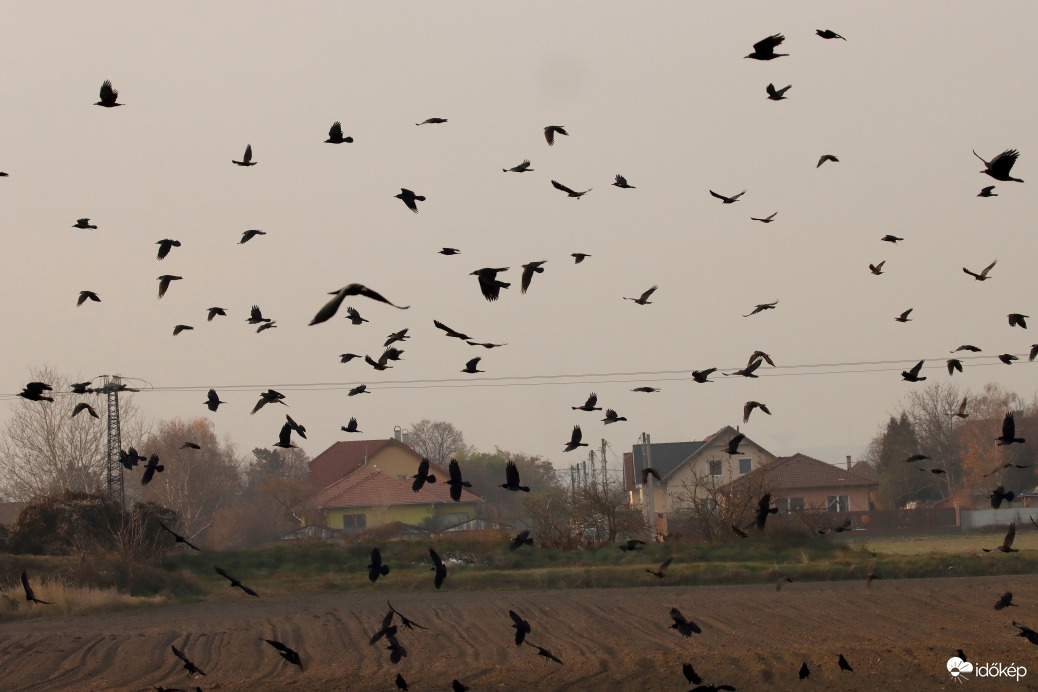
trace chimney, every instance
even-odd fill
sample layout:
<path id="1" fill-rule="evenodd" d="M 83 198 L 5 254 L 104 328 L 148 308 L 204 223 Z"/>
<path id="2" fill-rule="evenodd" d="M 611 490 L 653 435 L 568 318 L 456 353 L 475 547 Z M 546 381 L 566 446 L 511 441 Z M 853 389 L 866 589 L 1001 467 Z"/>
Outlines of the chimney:
<path id="1" fill-rule="evenodd" d="M 398 442 L 402 442 L 402 428 L 399 426 L 395 426 L 393 433 L 393 439 Z"/>
<path id="2" fill-rule="evenodd" d="M 409 434 L 407 430 L 401 432 L 401 437 L 400 441 L 405 445 L 409 445 Z"/>
<path id="3" fill-rule="evenodd" d="M 851 470 L 852 463 L 851 459 L 852 459 L 851 455 L 847 455 L 846 458 L 846 468 L 848 471 Z"/>

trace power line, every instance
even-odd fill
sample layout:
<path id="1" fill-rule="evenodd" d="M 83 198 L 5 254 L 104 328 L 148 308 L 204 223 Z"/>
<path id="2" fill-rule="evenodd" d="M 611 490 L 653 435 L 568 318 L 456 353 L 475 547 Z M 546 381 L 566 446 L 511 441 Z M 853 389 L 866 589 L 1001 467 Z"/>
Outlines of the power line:
<path id="1" fill-rule="evenodd" d="M 583 384 L 605 384 L 686 381 L 691 379 L 692 369 L 675 370 L 556 374 L 486 377 L 476 379 L 468 378 L 436 378 L 386 381 L 373 385 L 379 389 L 434 389 L 498 387 L 520 387 Z M 913 365 L 920 359 L 891 360 L 783 365 L 770 367 L 756 372 L 758 378 L 780 377 L 823 376 L 880 372 L 898 372 L 901 368 Z M 346 390 L 355 386 L 360 380 L 344 382 L 251 383 L 247 384 L 146 386 L 139 389 L 140 393 L 157 392 L 204 392 L 211 388 L 235 391 L 256 391 L 274 388 L 290 391 L 331 391 Z M 996 356 L 975 356 L 960 356 L 959 361 L 991 360 L 985 363 L 976 363 L 972 367 L 988 367 L 1002 364 Z M 933 365 L 924 365 L 923 370 L 944 369 L 947 357 L 923 359 L 941 361 Z M 0 394 L 0 400 L 10 400 L 18 395 Z M 742 365 L 719 369 L 737 371 Z M 1028 364 L 1027 360 L 1021 360 L 1017 365 Z M 723 377 L 711 382 L 725 382 Z M 1026 352 L 1019 357 L 1026 358 Z"/>

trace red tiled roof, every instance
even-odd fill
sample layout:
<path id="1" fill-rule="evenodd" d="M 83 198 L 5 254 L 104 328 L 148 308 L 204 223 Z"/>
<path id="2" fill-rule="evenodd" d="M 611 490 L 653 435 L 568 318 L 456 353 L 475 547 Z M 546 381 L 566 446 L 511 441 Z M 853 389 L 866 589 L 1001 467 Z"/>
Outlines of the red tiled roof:
<path id="1" fill-rule="evenodd" d="M 387 439 L 339 441 L 312 459 L 309 466 L 310 470 L 309 480 L 311 485 L 318 488 L 324 488 L 365 465 L 365 460 L 369 459 L 390 444 L 396 444 L 410 450 L 410 448 L 390 438 Z"/>
<path id="2" fill-rule="evenodd" d="M 425 504 L 451 502 L 446 478 L 438 478 L 436 483 L 426 483 L 418 493 L 413 492 L 411 480 L 390 476 L 371 466 L 363 466 L 347 476 L 333 483 L 317 494 L 310 502 L 316 508 L 365 507 L 377 505 Z M 463 489 L 461 496 L 461 502 L 479 502 L 480 497 Z"/>
<path id="3" fill-rule="evenodd" d="M 851 487 L 871 487 L 877 485 L 876 481 L 868 478 L 860 473 L 821 461 L 798 452 L 794 456 L 777 458 L 750 473 L 766 473 L 767 485 L 773 490 L 779 491 L 789 489 Z M 732 481 L 733 484 L 743 482 L 749 474 Z"/>

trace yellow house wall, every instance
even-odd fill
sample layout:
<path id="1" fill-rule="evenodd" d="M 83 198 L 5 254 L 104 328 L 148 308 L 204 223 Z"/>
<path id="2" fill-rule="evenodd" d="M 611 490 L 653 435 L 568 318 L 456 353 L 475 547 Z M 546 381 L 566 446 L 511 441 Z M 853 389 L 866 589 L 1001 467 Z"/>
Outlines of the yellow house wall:
<path id="1" fill-rule="evenodd" d="M 394 522 L 400 522 L 411 525 L 416 525 L 430 517 L 463 512 L 468 520 L 476 517 L 476 503 L 451 503 L 438 504 L 396 505 L 324 509 L 328 527 L 338 529 L 344 528 L 343 519 L 345 515 L 364 514 L 367 528 L 373 528 Z"/>
<path id="2" fill-rule="evenodd" d="M 377 469 L 390 476 L 409 478 L 416 474 L 421 457 L 400 447 L 391 445 L 369 458 L 368 465 Z"/>
<path id="3" fill-rule="evenodd" d="M 805 509 L 815 509 L 826 510 L 828 497 L 834 495 L 847 495 L 849 502 L 849 512 L 869 511 L 868 496 L 868 488 L 860 487 L 848 488 L 801 489 L 788 491 L 783 490 L 773 491 L 773 499 L 789 497 L 804 497 Z"/>

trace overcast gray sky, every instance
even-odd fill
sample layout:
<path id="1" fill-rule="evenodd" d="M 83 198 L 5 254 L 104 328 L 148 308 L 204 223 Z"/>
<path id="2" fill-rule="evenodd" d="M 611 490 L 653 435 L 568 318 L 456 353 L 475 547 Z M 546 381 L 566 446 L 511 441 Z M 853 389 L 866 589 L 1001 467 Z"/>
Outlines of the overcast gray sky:
<path id="1" fill-rule="evenodd" d="M 274 443 L 286 412 L 308 427 L 311 456 L 345 436 L 338 428 L 355 415 L 367 437 L 383 437 L 422 418 L 451 421 L 475 447 L 540 454 L 565 467 L 586 452 L 561 453 L 575 423 L 595 449 L 603 435 L 619 455 L 645 430 L 658 442 L 698 439 L 740 419 L 745 400 L 764 401 L 774 416 L 754 415 L 743 432 L 775 454 L 810 453 L 834 463 L 860 451 L 911 386 L 898 373 L 925 357 L 929 381 L 945 381 L 944 357 L 963 342 L 984 349 L 953 382 L 976 390 L 993 380 L 1029 399 L 1038 385 L 1034 366 L 998 364 L 998 353 L 1025 353 L 1036 337 L 1006 323 L 1009 312 L 1038 315 L 1035 270 L 1036 99 L 1032 90 L 1035 2 L 711 3 L 598 1 L 499 3 L 11 3 L 0 29 L 5 95 L 0 104 L 0 223 L 5 361 L 3 390 L 13 395 L 41 365 L 82 378 L 115 373 L 152 383 L 136 402 L 153 419 L 211 415 L 201 404 L 210 385 L 229 403 L 211 418 L 244 451 Z M 322 326 L 306 326 L 331 290 L 360 282 L 411 308 L 405 312 L 358 297 L 349 300 L 370 323 L 354 327 L 340 315 Z M 756 348 L 769 352 L 781 368 L 703 386 L 689 382 L 691 369 L 742 367 Z M 997 183 L 995 199 L 975 197 L 990 182 L 972 149 L 989 159 L 1009 147 L 1022 152 L 1013 173 L 1029 183 Z M 404 360 L 382 374 L 359 361 L 339 364 L 338 353 L 380 354 L 387 334 L 408 327 Z M 495 304 L 483 300 L 471 271 L 487 266 L 510 267 L 500 278 L 513 284 Z M 743 59 L 757 40 L 781 31 L 787 56 L 768 62 Z M 571 411 L 592 391 L 630 421 L 604 427 L 601 414 Z M 509 344 L 489 351 L 442 336 L 433 318 L 483 341 Z M 247 413 L 267 386 L 284 392 L 290 406 Z M 522 263 L 548 260 L 525 296 L 518 291 Z M 94 107 L 104 79 L 112 79 L 124 108 Z M 259 334 L 244 321 L 253 303 L 279 326 Z M 403 186 L 427 197 L 416 216 L 393 197 Z M 979 283 L 962 273 L 996 260 L 991 280 Z M 336 119 L 354 144 L 323 144 Z M 782 103 L 765 99 L 767 83 L 793 86 Z M 547 147 L 543 127 L 563 124 L 570 135 Z M 590 194 L 576 201 L 550 187 L 551 178 Z M 183 242 L 161 263 L 154 255 L 162 237 Z M 723 206 L 707 192 L 747 192 L 739 202 Z M 156 276 L 182 275 L 158 301 Z M 658 284 L 650 306 L 623 300 Z M 258 166 L 233 166 L 251 142 Z M 98 291 L 102 303 L 74 304 L 83 289 Z M 744 319 L 754 305 L 775 300 L 778 308 Z M 477 354 L 485 375 L 458 372 Z M 227 307 L 229 317 L 205 322 L 209 306 Z M 345 390 L 361 382 L 374 393 L 347 399 Z M 501 173 L 528 157 L 534 173 Z M 822 40 L 813 32 L 830 27 L 848 40 Z M 268 232 L 242 246 L 237 241 L 251 227 Z M 97 231 L 70 228 L 78 217 L 90 217 Z M 610 187 L 617 172 L 638 189 Z M 901 325 L 892 318 L 910 307 L 914 321 Z M 631 393 L 639 384 L 661 387 L 659 394 Z M 879 241 L 886 232 L 906 238 L 896 246 Z M 449 118 L 447 124 L 414 126 L 432 116 Z M 867 265 L 883 260 L 885 274 L 872 276 Z M 779 212 L 768 226 L 749 220 Z M 841 159 L 815 168 L 825 152 Z M 173 338 L 178 322 L 196 328 Z M 593 255 L 575 266 L 570 252 Z"/>

